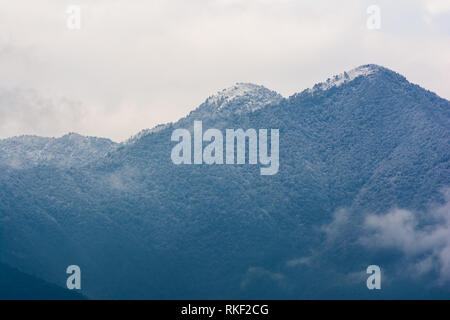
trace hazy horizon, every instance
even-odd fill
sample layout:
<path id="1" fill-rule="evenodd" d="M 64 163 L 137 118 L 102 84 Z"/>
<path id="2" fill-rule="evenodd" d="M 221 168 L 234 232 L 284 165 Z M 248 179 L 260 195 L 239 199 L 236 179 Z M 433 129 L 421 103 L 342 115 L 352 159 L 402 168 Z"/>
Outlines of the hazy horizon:
<path id="1" fill-rule="evenodd" d="M 20 0 L 12 3 L 0 0 L 0 64 L 3 72 L 0 87 L 0 138 L 29 134 L 43 136 L 61 136 L 68 132 L 109 138 L 115 141 L 123 141 L 143 129 L 178 120 L 202 103 L 207 97 L 238 82 L 248 82 L 262 85 L 286 97 L 323 81 L 332 76 L 365 64 L 373 63 L 384 66 L 405 76 L 409 81 L 434 92 L 445 99 L 450 99 L 450 2 L 443 0 L 362 1 L 348 0 L 338 3 L 334 1 L 254 0 L 242 2 L 232 0 L 162 1 L 135 1 L 131 3 L 123 0 L 90 2 L 86 0 L 53 2 L 48 0 L 30 4 Z M 371 30 L 367 27 L 368 9 L 372 4 L 380 7 L 380 29 Z M 68 29 L 68 19 L 74 14 L 69 9 L 75 5 L 80 9 L 80 29 Z"/>
<path id="2" fill-rule="evenodd" d="M 36 136 L 50 138 L 60 138 L 67 135 L 72 134 L 78 134 L 84 136 L 103 138 L 111 140 L 114 142 L 119 143 L 125 142 L 142 131 L 147 129 L 151 129 L 157 126 L 176 122 L 189 114 L 189 112 L 194 110 L 202 104 L 207 99 L 211 96 L 219 93 L 223 90 L 234 86 L 242 82 L 237 81 L 233 84 L 227 87 L 228 88 L 223 88 L 211 94 L 206 94 L 203 100 L 185 114 L 180 117 L 164 123 L 159 123 L 147 128 L 142 128 L 121 140 L 116 140 L 110 137 L 106 136 L 84 135 L 79 132 L 71 131 L 66 132 L 56 136 L 45 136 L 33 134 L 20 134 L 12 136 L 4 137 L 0 137 L 0 140 L 17 137 L 24 136 Z M 302 91 L 313 87 L 313 86 L 306 88 L 302 88 L 288 96 L 286 96 L 279 92 L 270 88 L 266 88 L 270 90 L 274 91 L 280 94 L 285 99 L 290 97 L 291 95 L 302 92 Z M 325 79 L 316 83 L 317 84 L 325 82 L 327 79 L 343 73 L 357 68 L 362 66 L 359 66 L 348 70 L 344 70 L 340 73 L 331 75 Z M 385 66 L 380 66 L 395 72 L 397 72 Z M 265 87 L 256 83 L 248 82 L 246 83 L 250 83 Z M 413 83 L 421 87 L 422 87 L 419 83 Z M 409 81 L 407 77 L 405 78 Z M 425 88 L 423 89 L 430 90 Z M 447 100 L 449 99 L 443 98 Z"/>

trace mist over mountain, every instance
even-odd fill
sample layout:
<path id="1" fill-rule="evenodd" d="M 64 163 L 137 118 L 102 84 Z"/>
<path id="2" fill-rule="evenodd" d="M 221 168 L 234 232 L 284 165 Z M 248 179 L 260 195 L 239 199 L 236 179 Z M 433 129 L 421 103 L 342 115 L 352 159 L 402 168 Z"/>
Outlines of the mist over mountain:
<path id="1" fill-rule="evenodd" d="M 449 296 L 448 286 L 439 270 L 446 267 L 445 256 L 431 263 L 434 267 L 415 272 L 414 263 L 436 258 L 436 247 L 426 247 L 419 257 L 406 259 L 401 246 L 367 246 L 367 241 L 377 242 L 381 231 L 367 223 L 369 216 L 383 216 L 395 208 L 407 209 L 414 217 L 417 235 L 437 220 L 428 213 L 438 206 L 443 215 L 449 215 L 444 191 L 450 186 L 450 102 L 412 83 L 393 71 L 377 65 L 365 65 L 344 73 L 287 98 L 261 86 L 241 83 L 208 98 L 201 106 L 179 121 L 143 131 L 120 145 L 108 140 L 72 135 L 59 138 L 21 137 L 0 140 L 0 261 L 55 284 L 65 284 L 65 268 L 71 264 L 78 264 L 83 271 L 83 294 L 90 298 L 191 298 L 257 298 L 441 298 Z M 202 120 L 204 128 L 280 129 L 280 169 L 275 176 L 261 176 L 257 165 L 174 165 L 170 157 L 172 147 L 171 134 L 175 128 L 192 129 L 194 120 Z M 383 282 L 383 290 L 375 293 L 367 290 L 365 269 L 372 264 L 379 264 L 389 281 Z M 444 239 L 436 244 L 441 248 Z"/>
<path id="2" fill-rule="evenodd" d="M 36 166 L 71 167 L 83 166 L 92 161 L 100 159 L 115 148 L 117 144 L 108 139 L 91 137 L 85 137 L 75 133 L 70 133 L 59 138 L 50 138 L 35 136 L 21 136 L 0 140 L 0 166 L 5 166 L 17 169 L 31 168 Z"/>

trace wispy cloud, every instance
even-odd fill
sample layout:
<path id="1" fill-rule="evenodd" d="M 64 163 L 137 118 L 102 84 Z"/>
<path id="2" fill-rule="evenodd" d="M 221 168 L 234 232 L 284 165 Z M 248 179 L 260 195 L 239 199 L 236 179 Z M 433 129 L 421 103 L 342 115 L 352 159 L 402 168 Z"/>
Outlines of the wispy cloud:
<path id="1" fill-rule="evenodd" d="M 286 277 L 280 273 L 272 272 L 261 267 L 249 267 L 241 283 L 241 289 L 245 289 L 252 283 L 261 281 L 262 279 L 269 280 L 281 287 L 285 286 Z"/>
<path id="2" fill-rule="evenodd" d="M 365 219 L 363 227 L 364 233 L 360 240 L 362 245 L 368 248 L 375 249 L 392 249 L 399 250 L 410 261 L 411 267 L 421 274 L 435 270 L 439 272 L 441 282 L 450 281 L 450 191 L 446 191 L 446 204 L 435 208 L 426 213 L 426 218 L 423 222 L 419 220 L 416 213 L 407 210 L 395 209 L 383 215 L 368 215 Z"/>
<path id="3" fill-rule="evenodd" d="M 398 208 L 394 208 L 383 214 L 366 214 L 361 217 L 362 213 L 351 208 L 341 209 L 335 212 L 331 221 L 319 229 L 325 234 L 325 240 L 322 252 L 318 253 L 314 259 L 318 260 L 327 259 L 328 253 L 344 243 L 348 251 L 358 248 L 366 249 L 369 256 L 377 256 L 382 257 L 387 253 L 397 252 L 401 255 L 394 262 L 396 269 L 417 279 L 426 275 L 432 275 L 435 279 L 437 284 L 442 285 L 450 282 L 450 189 L 448 188 L 443 191 L 444 204 L 434 205 L 424 212 L 419 212 Z"/>

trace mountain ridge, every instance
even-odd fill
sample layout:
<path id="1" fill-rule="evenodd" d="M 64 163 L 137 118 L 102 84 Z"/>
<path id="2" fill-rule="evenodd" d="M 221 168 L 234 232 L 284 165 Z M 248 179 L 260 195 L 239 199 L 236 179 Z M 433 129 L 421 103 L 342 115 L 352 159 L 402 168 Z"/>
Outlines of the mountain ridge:
<path id="1" fill-rule="evenodd" d="M 384 298 L 421 296 L 425 284 L 436 275 L 432 271 L 412 282 L 407 279 L 401 255 L 383 251 L 375 252 L 360 247 L 359 238 L 366 214 L 382 214 L 396 207 L 423 213 L 429 205 L 444 201 L 440 190 L 449 184 L 450 168 L 448 152 L 450 145 L 449 118 L 450 102 L 406 81 L 394 73 L 382 70 L 369 78 L 362 76 L 328 89 L 301 93 L 251 112 L 204 119 L 204 128 L 278 128 L 280 132 L 280 170 L 275 176 L 261 177 L 257 167 L 246 165 L 176 166 L 170 160 L 172 130 L 177 127 L 189 128 L 193 121 L 201 118 L 191 117 L 143 134 L 85 166 L 69 168 L 40 167 L 17 170 L 9 168 L 0 171 L 0 259 L 51 282 L 61 283 L 67 264 L 78 263 L 86 276 L 85 295 L 96 298 L 319 298 L 344 297 L 371 298 L 363 279 L 362 283 L 348 280 L 370 264 L 379 263 L 392 280 L 379 296 Z M 341 209 L 350 218 L 332 222 Z M 351 232 L 342 234 L 340 223 Z"/>
<path id="2" fill-rule="evenodd" d="M 267 106 L 281 103 L 281 101 L 305 94 L 314 94 L 317 90 L 324 91 L 329 90 L 350 82 L 360 77 L 367 77 L 382 72 L 386 72 L 397 76 L 401 79 L 407 81 L 405 77 L 398 73 L 388 68 L 375 64 L 365 64 L 332 76 L 325 81 L 316 83 L 313 87 L 304 89 L 285 98 L 280 94 L 263 86 L 252 83 L 238 82 L 233 86 L 225 88 L 210 96 L 206 100 L 184 117 L 173 122 L 163 124 L 159 124 L 151 128 L 143 129 L 122 142 L 112 142 L 118 145 L 128 143 L 149 134 L 153 133 L 170 126 L 194 117 L 201 120 L 205 115 L 199 112 L 199 109 L 208 107 L 211 113 L 211 104 L 213 111 L 219 111 L 227 108 L 227 103 L 233 102 L 233 100 L 247 95 L 254 99 L 261 98 L 255 94 L 255 92 L 262 91 L 270 96 L 269 97 L 248 110 L 237 110 L 236 114 L 243 114 L 256 111 Z M 110 140 L 108 137 L 86 136 L 74 132 L 70 132 L 59 137 L 50 137 L 35 135 L 22 135 L 9 137 L 0 139 L 0 143 L 7 140 L 19 140 L 25 138 L 29 138 L 38 139 L 42 138 L 47 139 L 62 139 L 73 135 L 86 138 Z M 447 99 L 440 97 L 435 93 L 416 85 L 419 87 L 442 99 Z M 225 117 L 230 115 L 226 113 Z"/>

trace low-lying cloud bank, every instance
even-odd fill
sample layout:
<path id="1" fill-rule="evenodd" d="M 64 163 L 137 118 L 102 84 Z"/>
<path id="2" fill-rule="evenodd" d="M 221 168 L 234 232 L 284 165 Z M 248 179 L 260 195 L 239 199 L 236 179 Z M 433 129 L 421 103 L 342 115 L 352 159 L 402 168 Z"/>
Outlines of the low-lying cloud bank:
<path id="1" fill-rule="evenodd" d="M 414 277 L 418 278 L 427 275 L 438 275 L 436 284 L 441 285 L 450 283 L 450 187 L 443 191 L 445 202 L 431 207 L 425 212 L 417 212 L 396 207 L 384 214 L 369 214 L 361 219 L 357 219 L 357 214 L 349 209 L 342 209 L 335 212 L 332 222 L 320 228 L 326 237 L 326 247 L 331 248 L 345 241 L 349 245 L 356 240 L 356 244 L 373 253 L 394 252 L 401 253 L 401 269 Z"/>
<path id="2" fill-rule="evenodd" d="M 360 243 L 364 246 L 370 249 L 393 249 L 398 250 L 411 262 L 410 267 L 414 270 L 416 274 L 422 275 L 434 271 L 439 273 L 441 282 L 446 282 L 450 281 L 450 190 L 446 190 L 444 193 L 446 201 L 444 205 L 434 207 L 424 214 L 419 214 L 411 211 L 399 209 L 394 209 L 383 215 L 369 215 L 364 219 L 363 228 L 365 235 L 360 238 Z"/>

